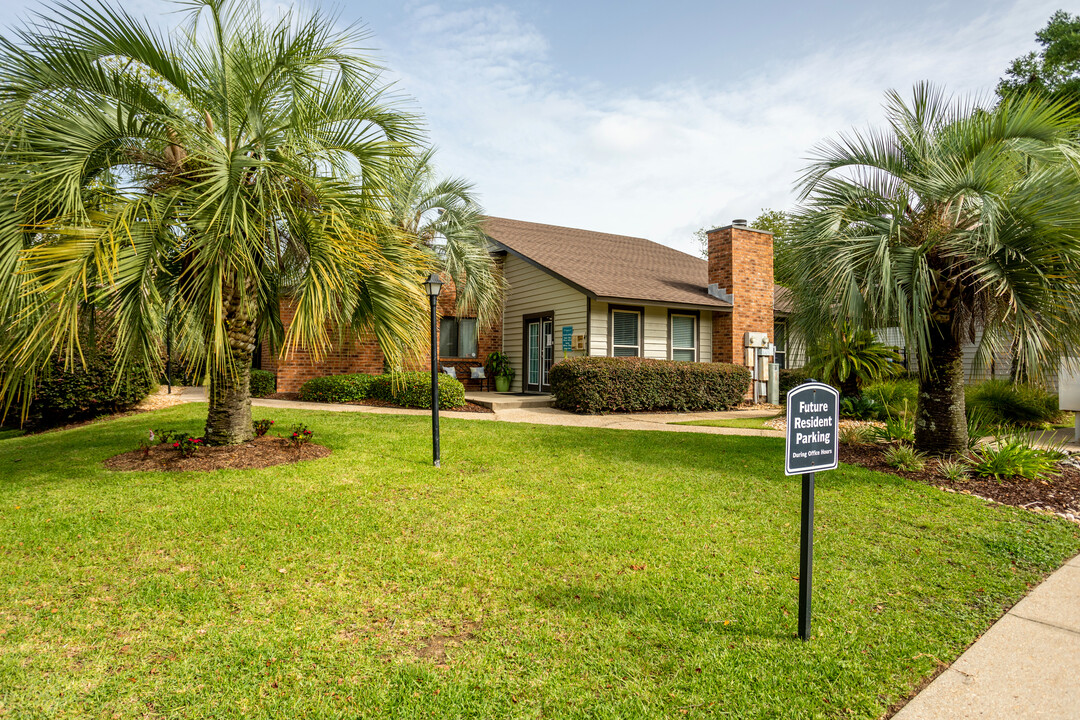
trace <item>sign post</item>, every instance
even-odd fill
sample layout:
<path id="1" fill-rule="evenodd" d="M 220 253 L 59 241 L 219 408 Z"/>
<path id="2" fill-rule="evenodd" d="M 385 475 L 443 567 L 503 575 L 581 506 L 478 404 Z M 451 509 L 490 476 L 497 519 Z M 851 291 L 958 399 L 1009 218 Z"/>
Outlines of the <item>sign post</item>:
<path id="1" fill-rule="evenodd" d="M 839 395 L 836 389 L 823 383 L 808 382 L 794 388 L 787 395 L 787 424 L 785 448 L 785 475 L 802 474 L 799 593 L 799 637 L 804 641 L 810 639 L 813 547 L 814 481 L 815 472 L 834 469 L 838 466 L 838 419 Z"/>

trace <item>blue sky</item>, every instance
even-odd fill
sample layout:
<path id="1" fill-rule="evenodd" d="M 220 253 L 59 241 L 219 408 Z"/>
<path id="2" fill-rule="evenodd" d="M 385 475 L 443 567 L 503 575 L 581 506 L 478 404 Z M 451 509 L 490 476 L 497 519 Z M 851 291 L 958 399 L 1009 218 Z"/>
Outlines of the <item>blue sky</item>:
<path id="1" fill-rule="evenodd" d="M 467 0 L 428 2 L 325 2 L 345 23 L 362 21 L 374 35 L 370 41 L 392 76 L 425 115 L 431 141 L 439 147 L 440 170 L 473 179 L 487 211 L 494 215 L 646 237 L 693 252 L 692 230 L 793 205 L 793 186 L 808 151 L 820 140 L 855 126 L 881 123 L 883 93 L 892 87 L 907 95 L 913 83 L 928 79 L 958 94 L 991 97 L 994 85 L 1012 58 L 1034 48 L 1034 34 L 1057 8 L 1078 12 L 1059 0 L 1004 0 L 885 3 L 847 2 L 733 2 L 624 0 L 614 3 L 526 0 L 502 3 Z M 37 4 L 30 0 L 6 0 L 0 27 L 9 26 Z M 128 0 L 124 7 L 162 19 L 163 0 Z M 287 2 L 266 5 L 269 13 Z"/>

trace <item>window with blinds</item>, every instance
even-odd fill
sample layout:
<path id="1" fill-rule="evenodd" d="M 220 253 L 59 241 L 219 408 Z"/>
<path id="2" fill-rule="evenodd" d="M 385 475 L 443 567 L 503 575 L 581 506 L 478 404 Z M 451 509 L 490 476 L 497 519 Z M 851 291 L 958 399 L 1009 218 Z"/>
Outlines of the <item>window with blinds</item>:
<path id="1" fill-rule="evenodd" d="M 691 315 L 678 315 L 672 314 L 670 318 L 671 360 L 694 362 L 697 358 L 696 325 L 696 317 Z"/>
<path id="2" fill-rule="evenodd" d="M 640 313 L 631 311 L 612 310 L 612 355 L 616 357 L 627 357 L 640 356 Z"/>

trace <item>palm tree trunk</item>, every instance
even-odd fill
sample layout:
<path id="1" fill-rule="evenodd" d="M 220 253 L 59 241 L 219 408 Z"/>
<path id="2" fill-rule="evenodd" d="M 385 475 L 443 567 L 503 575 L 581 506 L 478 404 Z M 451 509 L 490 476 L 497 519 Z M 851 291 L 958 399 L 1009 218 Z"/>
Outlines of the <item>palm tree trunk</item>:
<path id="1" fill-rule="evenodd" d="M 250 441 L 254 436 L 251 413 L 250 382 L 251 361 L 255 345 L 255 326 L 247 307 L 253 288 L 252 282 L 247 287 L 239 290 L 230 285 L 224 288 L 226 329 L 229 351 L 228 367 L 212 369 L 209 396 L 209 408 L 204 437 L 204 441 L 209 445 L 232 445 Z"/>
<path id="2" fill-rule="evenodd" d="M 960 453 L 967 449 L 967 428 L 965 410 L 963 357 L 960 343 L 953 337 L 950 331 L 939 327 L 932 330 L 929 351 L 929 374 L 921 378 L 915 424 L 915 447 L 921 451 L 940 455 Z"/>

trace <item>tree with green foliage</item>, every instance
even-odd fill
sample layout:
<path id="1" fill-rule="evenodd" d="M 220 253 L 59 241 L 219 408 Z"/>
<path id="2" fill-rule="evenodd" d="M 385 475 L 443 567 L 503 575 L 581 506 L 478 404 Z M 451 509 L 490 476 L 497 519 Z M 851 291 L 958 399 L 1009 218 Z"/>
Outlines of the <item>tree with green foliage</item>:
<path id="1" fill-rule="evenodd" d="M 787 212 L 763 208 L 760 215 L 751 223 L 750 227 L 771 232 L 774 240 L 774 274 L 775 280 L 778 284 L 787 285 L 787 257 L 788 239 L 792 229 L 791 218 Z M 707 229 L 703 227 L 693 232 L 693 237 L 699 249 L 698 253 L 703 258 L 708 259 L 708 246 Z"/>
<path id="2" fill-rule="evenodd" d="M 394 175 L 389 198 L 390 217 L 395 226 L 410 237 L 428 254 L 431 263 L 453 279 L 456 290 L 456 301 L 459 314 L 474 313 L 482 326 L 498 319 L 501 310 L 504 282 L 493 264 L 487 237 L 483 230 L 484 214 L 470 182 L 456 177 L 439 178 L 434 163 L 434 149 L 427 149 L 400 162 Z"/>
<path id="3" fill-rule="evenodd" d="M 179 4 L 187 13 L 188 27 L 166 36 L 106 0 L 87 0 L 46 11 L 0 44 L 0 311 L 6 323 L 0 345 L 3 397 L 23 401 L 49 356 L 61 352 L 69 366 L 80 362 L 79 319 L 92 307 L 105 310 L 115 342 L 114 361 L 120 369 L 145 362 L 159 367 L 166 303 L 175 326 L 174 353 L 210 373 L 206 441 L 213 444 L 241 443 L 252 436 L 248 373 L 257 336 L 266 335 L 285 352 L 304 347 L 317 356 L 331 346 L 333 327 L 372 332 L 391 357 L 423 340 L 427 304 L 420 283 L 431 261 L 386 218 L 394 171 L 420 138 L 419 124 L 380 81 L 380 69 L 359 50 L 366 35 L 355 28 L 339 29 L 334 18 L 318 13 L 266 21 L 256 0 L 191 0 Z M 285 328 L 280 321 L 279 299 L 292 297 L 296 313 Z"/>
<path id="4" fill-rule="evenodd" d="M 991 110 L 948 100 L 928 84 L 917 85 L 910 105 L 894 92 L 887 94 L 888 130 L 852 133 L 819 145 L 801 181 L 802 207 L 797 211 L 791 249 L 798 324 L 807 338 L 831 336 L 842 322 L 865 328 L 897 326 L 917 359 L 920 387 L 916 419 L 916 443 L 920 450 L 943 453 L 962 452 L 967 446 L 962 345 L 982 331 L 977 357 L 984 361 L 1016 342 L 1018 362 L 1037 377 L 1054 367 L 1058 356 L 1080 350 L 1080 190 L 1078 121 L 1065 104 L 1031 94 L 1005 100 Z"/>
<path id="5" fill-rule="evenodd" d="M 1036 40 L 1042 49 L 1014 59 L 1006 73 L 997 86 L 998 96 L 1005 98 L 1030 93 L 1034 93 L 1075 104 L 1080 102 L 1080 17 L 1060 10 L 1053 14 L 1044 28 L 1036 33 Z"/>

